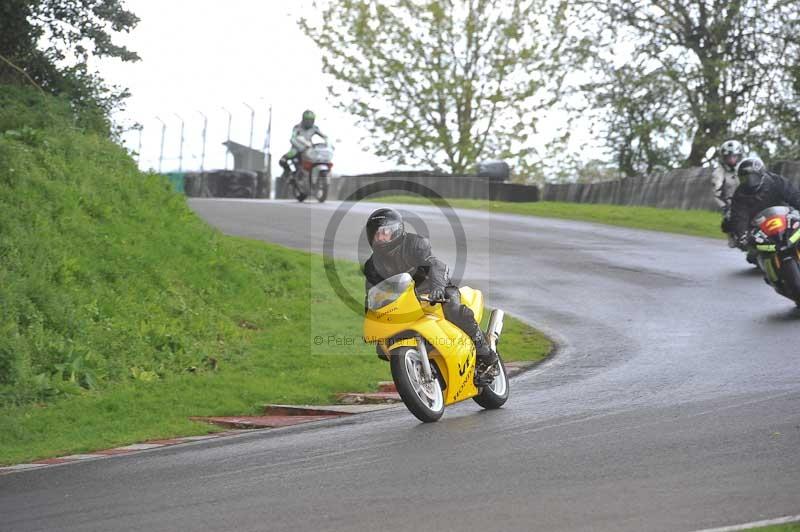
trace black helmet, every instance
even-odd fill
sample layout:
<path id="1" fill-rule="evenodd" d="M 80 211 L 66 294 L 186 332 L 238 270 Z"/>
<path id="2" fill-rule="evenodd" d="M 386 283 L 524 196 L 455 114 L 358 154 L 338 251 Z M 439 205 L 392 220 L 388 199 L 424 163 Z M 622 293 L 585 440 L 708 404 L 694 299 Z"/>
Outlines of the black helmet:
<path id="1" fill-rule="evenodd" d="M 720 147 L 718 151 L 720 162 L 727 170 L 734 171 L 738 164 L 742 159 L 744 155 L 744 149 L 741 143 L 736 140 L 726 140 Z"/>
<path id="2" fill-rule="evenodd" d="M 395 248 L 402 240 L 405 234 L 404 223 L 402 217 L 399 212 L 389 208 L 382 208 L 373 212 L 369 217 L 366 224 L 366 233 L 368 241 L 373 250 L 378 250 L 387 251 Z"/>
<path id="3" fill-rule="evenodd" d="M 313 127 L 315 120 L 315 116 L 314 112 L 310 110 L 305 110 L 302 115 L 301 126 L 304 129 L 309 129 Z"/>
<path id="4" fill-rule="evenodd" d="M 742 159 L 736 168 L 736 175 L 740 182 L 740 185 L 746 193 L 752 194 L 758 191 L 762 185 L 766 173 L 766 169 L 763 162 L 759 158 L 753 157 Z"/>

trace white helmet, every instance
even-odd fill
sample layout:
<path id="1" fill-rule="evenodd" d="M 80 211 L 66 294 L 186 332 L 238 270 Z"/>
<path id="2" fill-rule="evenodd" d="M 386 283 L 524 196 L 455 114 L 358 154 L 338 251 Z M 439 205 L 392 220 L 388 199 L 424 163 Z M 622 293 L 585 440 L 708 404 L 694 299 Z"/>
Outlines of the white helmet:
<path id="1" fill-rule="evenodd" d="M 737 166 L 744 156 L 744 149 L 741 143 L 736 140 L 728 140 L 723 142 L 718 151 L 720 162 L 724 168 L 725 168 L 729 171 L 734 171 Z"/>

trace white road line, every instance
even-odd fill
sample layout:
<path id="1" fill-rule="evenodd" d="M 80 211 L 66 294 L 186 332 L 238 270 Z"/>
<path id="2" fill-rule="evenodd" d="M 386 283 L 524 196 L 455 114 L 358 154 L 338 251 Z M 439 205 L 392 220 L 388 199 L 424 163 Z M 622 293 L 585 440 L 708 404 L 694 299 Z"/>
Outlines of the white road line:
<path id="1" fill-rule="evenodd" d="M 730 526 L 710 529 L 698 530 L 694 532 L 731 532 L 751 529 L 761 527 L 791 523 L 800 521 L 800 514 L 796 515 L 773 519 L 753 522 Z"/>

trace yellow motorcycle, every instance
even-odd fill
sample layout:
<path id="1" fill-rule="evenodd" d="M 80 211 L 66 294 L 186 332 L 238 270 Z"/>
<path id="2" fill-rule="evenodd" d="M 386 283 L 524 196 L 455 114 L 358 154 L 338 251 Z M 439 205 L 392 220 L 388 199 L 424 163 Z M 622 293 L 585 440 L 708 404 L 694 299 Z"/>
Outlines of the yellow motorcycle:
<path id="1" fill-rule="evenodd" d="M 393 379 L 399 395 L 411 413 L 424 422 L 435 422 L 442 416 L 445 406 L 471 398 L 482 407 L 488 409 L 500 408 L 509 397 L 509 383 L 502 360 L 498 361 L 498 373 L 488 382 L 476 378 L 476 354 L 475 345 L 468 335 L 444 317 L 442 306 L 423 295 L 417 295 L 412 277 L 407 272 L 389 278 L 372 287 L 368 293 L 364 329 L 364 341 L 377 344 L 390 363 Z M 484 311 L 484 301 L 481 291 L 463 286 L 460 290 L 461 302 L 471 308 L 480 323 Z M 491 314 L 486 334 L 490 347 L 495 351 L 502 331 L 504 312 L 495 308 Z"/>

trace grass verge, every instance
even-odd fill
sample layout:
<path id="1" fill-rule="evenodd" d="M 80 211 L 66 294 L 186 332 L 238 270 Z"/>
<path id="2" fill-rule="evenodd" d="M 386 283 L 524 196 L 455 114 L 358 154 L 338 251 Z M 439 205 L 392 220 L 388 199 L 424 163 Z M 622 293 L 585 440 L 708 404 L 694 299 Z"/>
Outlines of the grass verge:
<path id="1" fill-rule="evenodd" d="M 795 523 L 790 523 L 779 525 L 775 525 L 771 526 L 748 529 L 751 532 L 800 532 L 800 522 Z"/>
<path id="2" fill-rule="evenodd" d="M 553 202 L 543 202 L 523 203 L 465 199 L 446 199 L 447 203 L 455 208 L 487 210 L 492 212 L 525 215 L 592 222 L 610 225 L 721 239 L 726 237 L 719 229 L 721 219 L 719 214 L 711 211 L 695 210 L 664 209 L 651 207 Z M 430 205 L 432 200 L 415 196 L 389 196 L 369 200 L 374 202 Z"/>
<path id="3" fill-rule="evenodd" d="M 235 356 L 217 359 L 216 367 L 161 375 L 151 381 L 129 379 L 112 386 L 57 398 L 49 402 L 0 408 L 0 464 L 18 463 L 28 460 L 84 452 L 153 439 L 200 434 L 218 430 L 208 425 L 189 421 L 188 416 L 256 414 L 262 403 L 326 404 L 331 402 L 334 393 L 344 391 L 375 391 L 378 381 L 391 379 L 389 365 L 375 357 L 374 348 L 361 340 L 362 317 L 353 314 L 324 282 L 296 286 L 283 298 L 254 297 L 249 314 L 242 318 L 246 333 L 237 347 Z M 551 342 L 540 332 L 512 317 L 507 317 L 503 335 L 502 353 L 506 361 L 541 360 L 551 352 Z M 305 265 L 309 269 L 301 274 L 310 279 L 324 279 L 320 257 L 255 242 L 231 238 L 230 245 L 256 255 L 269 251 L 285 260 Z M 338 271 L 346 289 L 354 294 L 363 289 L 363 279 L 355 263 L 338 263 Z"/>

